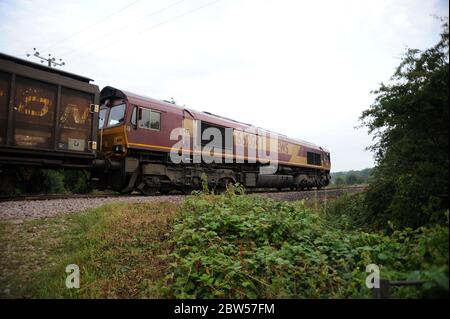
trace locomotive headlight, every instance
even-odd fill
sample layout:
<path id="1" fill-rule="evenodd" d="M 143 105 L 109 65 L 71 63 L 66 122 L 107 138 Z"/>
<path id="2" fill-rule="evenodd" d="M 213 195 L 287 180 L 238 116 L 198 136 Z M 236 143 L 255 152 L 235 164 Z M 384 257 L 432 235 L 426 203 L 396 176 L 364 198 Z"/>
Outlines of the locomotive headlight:
<path id="1" fill-rule="evenodd" d="M 113 153 L 121 154 L 125 153 L 125 149 L 123 145 L 121 144 L 116 144 L 115 146 L 114 144 L 112 149 Z"/>

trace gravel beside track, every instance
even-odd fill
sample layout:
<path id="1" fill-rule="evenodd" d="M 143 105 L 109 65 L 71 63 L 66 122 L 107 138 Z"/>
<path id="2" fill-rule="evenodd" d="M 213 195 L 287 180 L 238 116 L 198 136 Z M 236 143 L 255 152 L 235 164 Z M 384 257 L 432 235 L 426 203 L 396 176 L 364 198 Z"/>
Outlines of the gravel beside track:
<path id="1" fill-rule="evenodd" d="M 53 217 L 61 213 L 70 213 L 81 212 L 91 208 L 95 208 L 107 203 L 118 202 L 146 203 L 153 202 L 167 202 L 180 203 L 186 197 L 182 195 L 146 196 L 110 196 L 106 195 L 101 197 L 83 197 L 30 200 L 18 200 L 4 201 L 0 202 L 0 220 L 9 220 L 20 224 L 23 220 Z M 306 191 L 254 192 L 249 196 L 261 196 L 284 201 L 302 200 L 309 201 L 323 201 L 335 198 L 340 194 L 345 192 L 351 194 L 363 191 L 366 186 L 350 187 L 338 189 L 330 189 Z"/>
<path id="2" fill-rule="evenodd" d="M 92 208 L 98 207 L 106 203 L 119 202 L 147 203 L 150 202 L 167 202 L 167 201 L 176 203 L 182 201 L 185 196 L 179 195 L 170 195 L 166 196 L 123 196 L 119 197 L 79 198 L 54 199 L 46 200 L 38 200 L 14 201 L 0 202 L 0 220 L 14 220 L 18 223 L 25 219 L 33 219 L 51 217 L 61 213 L 69 213 L 80 212 Z"/>
<path id="3" fill-rule="evenodd" d="M 352 186 L 354 187 L 338 188 L 328 189 L 305 191 L 272 192 L 264 193 L 253 193 L 253 195 L 266 197 L 278 200 L 291 201 L 299 200 L 312 201 L 316 200 L 321 201 L 333 199 L 343 193 L 352 194 L 362 192 L 367 186 Z"/>

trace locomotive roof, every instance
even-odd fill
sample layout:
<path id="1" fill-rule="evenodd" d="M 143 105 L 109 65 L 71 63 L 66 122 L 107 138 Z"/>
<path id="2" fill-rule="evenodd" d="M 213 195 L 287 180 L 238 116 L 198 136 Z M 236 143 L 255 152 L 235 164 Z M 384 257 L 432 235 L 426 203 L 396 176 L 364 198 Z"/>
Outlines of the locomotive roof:
<path id="1" fill-rule="evenodd" d="M 45 65 L 37 63 L 5 54 L 0 52 L 0 59 L 5 60 L 7 60 L 18 64 L 27 66 L 32 67 L 36 69 L 44 70 L 44 71 L 61 75 L 80 81 L 84 82 L 89 83 L 94 80 L 89 78 L 68 72 L 58 69 L 49 67 Z"/>
<path id="2" fill-rule="evenodd" d="M 225 125 L 243 130 L 250 128 L 267 132 L 273 133 L 287 141 L 294 142 L 313 149 L 322 150 L 328 153 L 328 150 L 317 145 L 300 139 L 291 138 L 284 135 L 249 124 L 238 121 L 208 112 L 202 112 L 187 108 L 168 102 L 137 94 L 122 90 L 117 89 L 110 86 L 106 86 L 101 91 L 101 100 L 105 99 L 111 96 L 121 97 L 119 98 L 127 99 L 132 103 L 139 104 L 139 101 L 144 102 L 151 103 L 163 106 L 167 109 L 177 110 L 181 112 L 186 111 L 196 119 L 204 120 L 216 124 L 224 126 Z"/>

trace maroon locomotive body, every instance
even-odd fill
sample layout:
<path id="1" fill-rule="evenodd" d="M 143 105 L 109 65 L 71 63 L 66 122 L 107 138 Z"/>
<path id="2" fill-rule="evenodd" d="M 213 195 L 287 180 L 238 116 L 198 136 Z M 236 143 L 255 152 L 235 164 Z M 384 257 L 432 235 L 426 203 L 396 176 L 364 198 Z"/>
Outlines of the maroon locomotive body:
<path id="1" fill-rule="evenodd" d="M 138 95 L 110 87 L 105 87 L 101 92 L 101 103 L 99 129 L 99 151 L 102 157 L 100 161 L 107 169 L 99 177 L 103 185 L 112 187 L 123 192 L 128 192 L 137 189 L 147 194 L 152 194 L 158 191 L 164 193 L 172 189 L 188 191 L 199 187 L 202 176 L 206 176 L 210 184 L 214 187 L 224 188 L 226 184 L 238 182 L 249 188 L 282 188 L 299 189 L 327 186 L 329 182 L 330 155 L 327 150 L 307 142 L 293 139 L 246 124 L 206 112 L 200 112 L 178 106 L 174 104 Z M 271 159 L 276 163 L 276 170 L 268 174 L 261 171 Z M 266 154 L 269 149 L 273 154 L 271 158 L 261 158 L 263 146 Z M 182 160 L 174 163 L 174 156 L 181 155 Z M 187 144 L 188 148 L 179 147 Z"/>

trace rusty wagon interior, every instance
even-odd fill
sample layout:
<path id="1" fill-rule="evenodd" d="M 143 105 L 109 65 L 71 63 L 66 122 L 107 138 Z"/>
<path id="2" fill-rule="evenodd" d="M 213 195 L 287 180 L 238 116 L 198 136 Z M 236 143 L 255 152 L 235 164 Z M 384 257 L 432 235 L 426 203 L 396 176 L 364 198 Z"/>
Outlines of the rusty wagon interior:
<path id="1" fill-rule="evenodd" d="M 95 156 L 98 118 L 99 87 L 90 83 L 91 79 L 6 55 L 0 53 L 0 166 L 24 166 L 28 165 L 48 167 L 88 167 L 92 165 L 92 160 Z"/>

